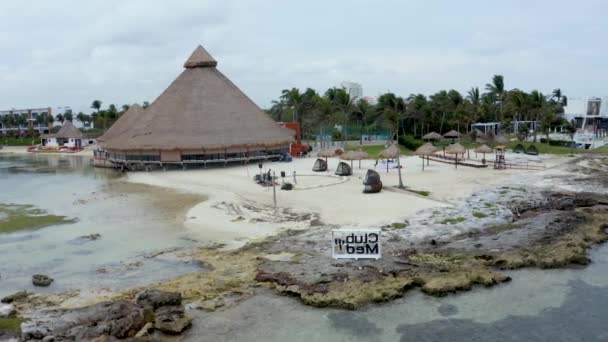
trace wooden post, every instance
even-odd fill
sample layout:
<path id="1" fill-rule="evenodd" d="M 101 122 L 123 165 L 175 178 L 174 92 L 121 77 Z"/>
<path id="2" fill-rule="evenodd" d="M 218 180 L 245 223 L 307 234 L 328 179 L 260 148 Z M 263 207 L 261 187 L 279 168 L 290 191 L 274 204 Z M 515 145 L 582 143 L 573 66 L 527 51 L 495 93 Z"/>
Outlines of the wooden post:
<path id="1" fill-rule="evenodd" d="M 273 197 L 274 207 L 276 207 L 277 206 L 276 191 L 275 176 L 276 178 L 275 171 L 273 171 L 272 181 L 273 189 Z"/>

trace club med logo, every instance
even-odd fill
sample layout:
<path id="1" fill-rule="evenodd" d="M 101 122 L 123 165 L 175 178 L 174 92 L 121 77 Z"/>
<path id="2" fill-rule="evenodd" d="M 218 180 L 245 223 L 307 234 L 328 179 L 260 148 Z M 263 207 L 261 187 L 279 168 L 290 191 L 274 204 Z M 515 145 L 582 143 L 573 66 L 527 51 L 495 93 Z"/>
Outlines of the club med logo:
<path id="1" fill-rule="evenodd" d="M 366 258 L 377 259 L 381 258 L 380 230 L 340 230 L 332 230 L 332 256 L 336 259 L 342 259 L 346 258 L 353 259 L 359 259 Z"/>

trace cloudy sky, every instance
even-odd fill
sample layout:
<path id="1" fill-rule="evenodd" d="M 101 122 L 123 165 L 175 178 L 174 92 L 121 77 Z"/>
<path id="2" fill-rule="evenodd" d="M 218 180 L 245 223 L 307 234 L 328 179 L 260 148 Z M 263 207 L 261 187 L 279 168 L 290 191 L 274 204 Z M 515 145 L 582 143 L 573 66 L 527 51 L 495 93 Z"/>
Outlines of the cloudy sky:
<path id="1" fill-rule="evenodd" d="M 608 46 L 604 40 L 608 33 L 608 0 L 501 1 L 473 0 L 466 1 L 436 0 L 369 1 L 213 0 L 156 1 L 152 0 L 76 0 L 30 1 L 0 0 L 0 109 L 39 106 L 70 106 L 76 110 L 87 110 L 92 100 L 101 99 L 105 105 L 153 101 L 181 71 L 184 61 L 199 43 L 219 61 L 218 67 L 263 108 L 286 87 L 312 87 L 322 91 L 345 80 L 362 82 L 365 95 L 375 95 L 389 90 L 402 95 L 433 92 L 452 88 L 464 92 L 472 86 L 484 86 L 494 74 L 504 74 L 507 88 L 538 89 L 547 93 L 558 86 L 571 98 L 608 95 Z"/>

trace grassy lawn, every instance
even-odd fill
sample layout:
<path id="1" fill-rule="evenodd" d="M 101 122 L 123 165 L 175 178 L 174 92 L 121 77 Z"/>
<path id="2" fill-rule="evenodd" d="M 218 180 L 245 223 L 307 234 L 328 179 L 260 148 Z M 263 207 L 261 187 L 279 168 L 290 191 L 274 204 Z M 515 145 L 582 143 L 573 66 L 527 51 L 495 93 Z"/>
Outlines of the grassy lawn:
<path id="1" fill-rule="evenodd" d="M 0 145 L 13 146 L 27 146 L 39 144 L 41 143 L 41 139 L 39 137 L 35 138 L 25 138 L 5 137 L 0 137 Z"/>
<path id="2" fill-rule="evenodd" d="M 369 156 L 368 159 L 382 159 L 377 155 L 386 148 L 382 145 L 347 145 L 346 150 L 356 150 L 361 149 L 368 153 Z M 401 155 L 408 156 L 414 155 L 414 152 L 400 145 Z"/>

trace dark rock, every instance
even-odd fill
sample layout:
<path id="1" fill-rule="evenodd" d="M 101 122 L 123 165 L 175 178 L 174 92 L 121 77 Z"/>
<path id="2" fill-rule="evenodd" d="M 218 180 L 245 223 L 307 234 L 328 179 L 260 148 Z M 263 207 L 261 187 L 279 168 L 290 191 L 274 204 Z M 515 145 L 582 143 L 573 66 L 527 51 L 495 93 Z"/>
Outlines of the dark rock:
<path id="1" fill-rule="evenodd" d="M 442 316 L 450 316 L 454 315 L 458 313 L 458 308 L 455 306 L 450 304 L 446 304 L 444 303 L 439 306 L 437 310 Z"/>
<path id="2" fill-rule="evenodd" d="M 132 337 L 145 325 L 143 313 L 144 309 L 132 303 L 125 301 L 118 301 L 114 302 L 105 302 L 79 309 L 55 311 L 43 320 L 31 320 L 22 325 L 22 341 L 40 340 L 48 336 L 54 336 L 56 341 L 79 341 L 84 340 L 89 341 L 105 335 L 117 338 L 125 338 Z"/>
<path id="3" fill-rule="evenodd" d="M 166 306 L 159 308 L 156 312 L 155 328 L 166 334 L 178 334 L 182 332 L 191 325 L 192 319 L 185 312 L 183 306 Z"/>
<path id="4" fill-rule="evenodd" d="M 0 301 L 2 303 L 10 304 L 11 303 L 20 301 L 27 298 L 27 297 L 31 294 L 26 291 L 20 291 L 5 297 L 1 300 Z"/>
<path id="5" fill-rule="evenodd" d="M 34 274 L 32 278 L 32 282 L 34 286 L 45 287 L 46 287 L 50 286 L 54 279 L 49 277 L 49 276 L 41 274 Z"/>
<path id="6" fill-rule="evenodd" d="M 137 294 L 136 299 L 136 303 L 145 308 L 154 311 L 162 307 L 167 306 L 176 306 L 181 305 L 182 301 L 182 297 L 180 293 L 169 292 L 157 290 L 146 290 Z"/>
<path id="7" fill-rule="evenodd" d="M 88 240 L 93 240 L 91 241 L 97 240 L 101 238 L 101 234 L 97 233 L 95 233 L 93 234 L 87 235 L 79 237 L 79 239 Z"/>

